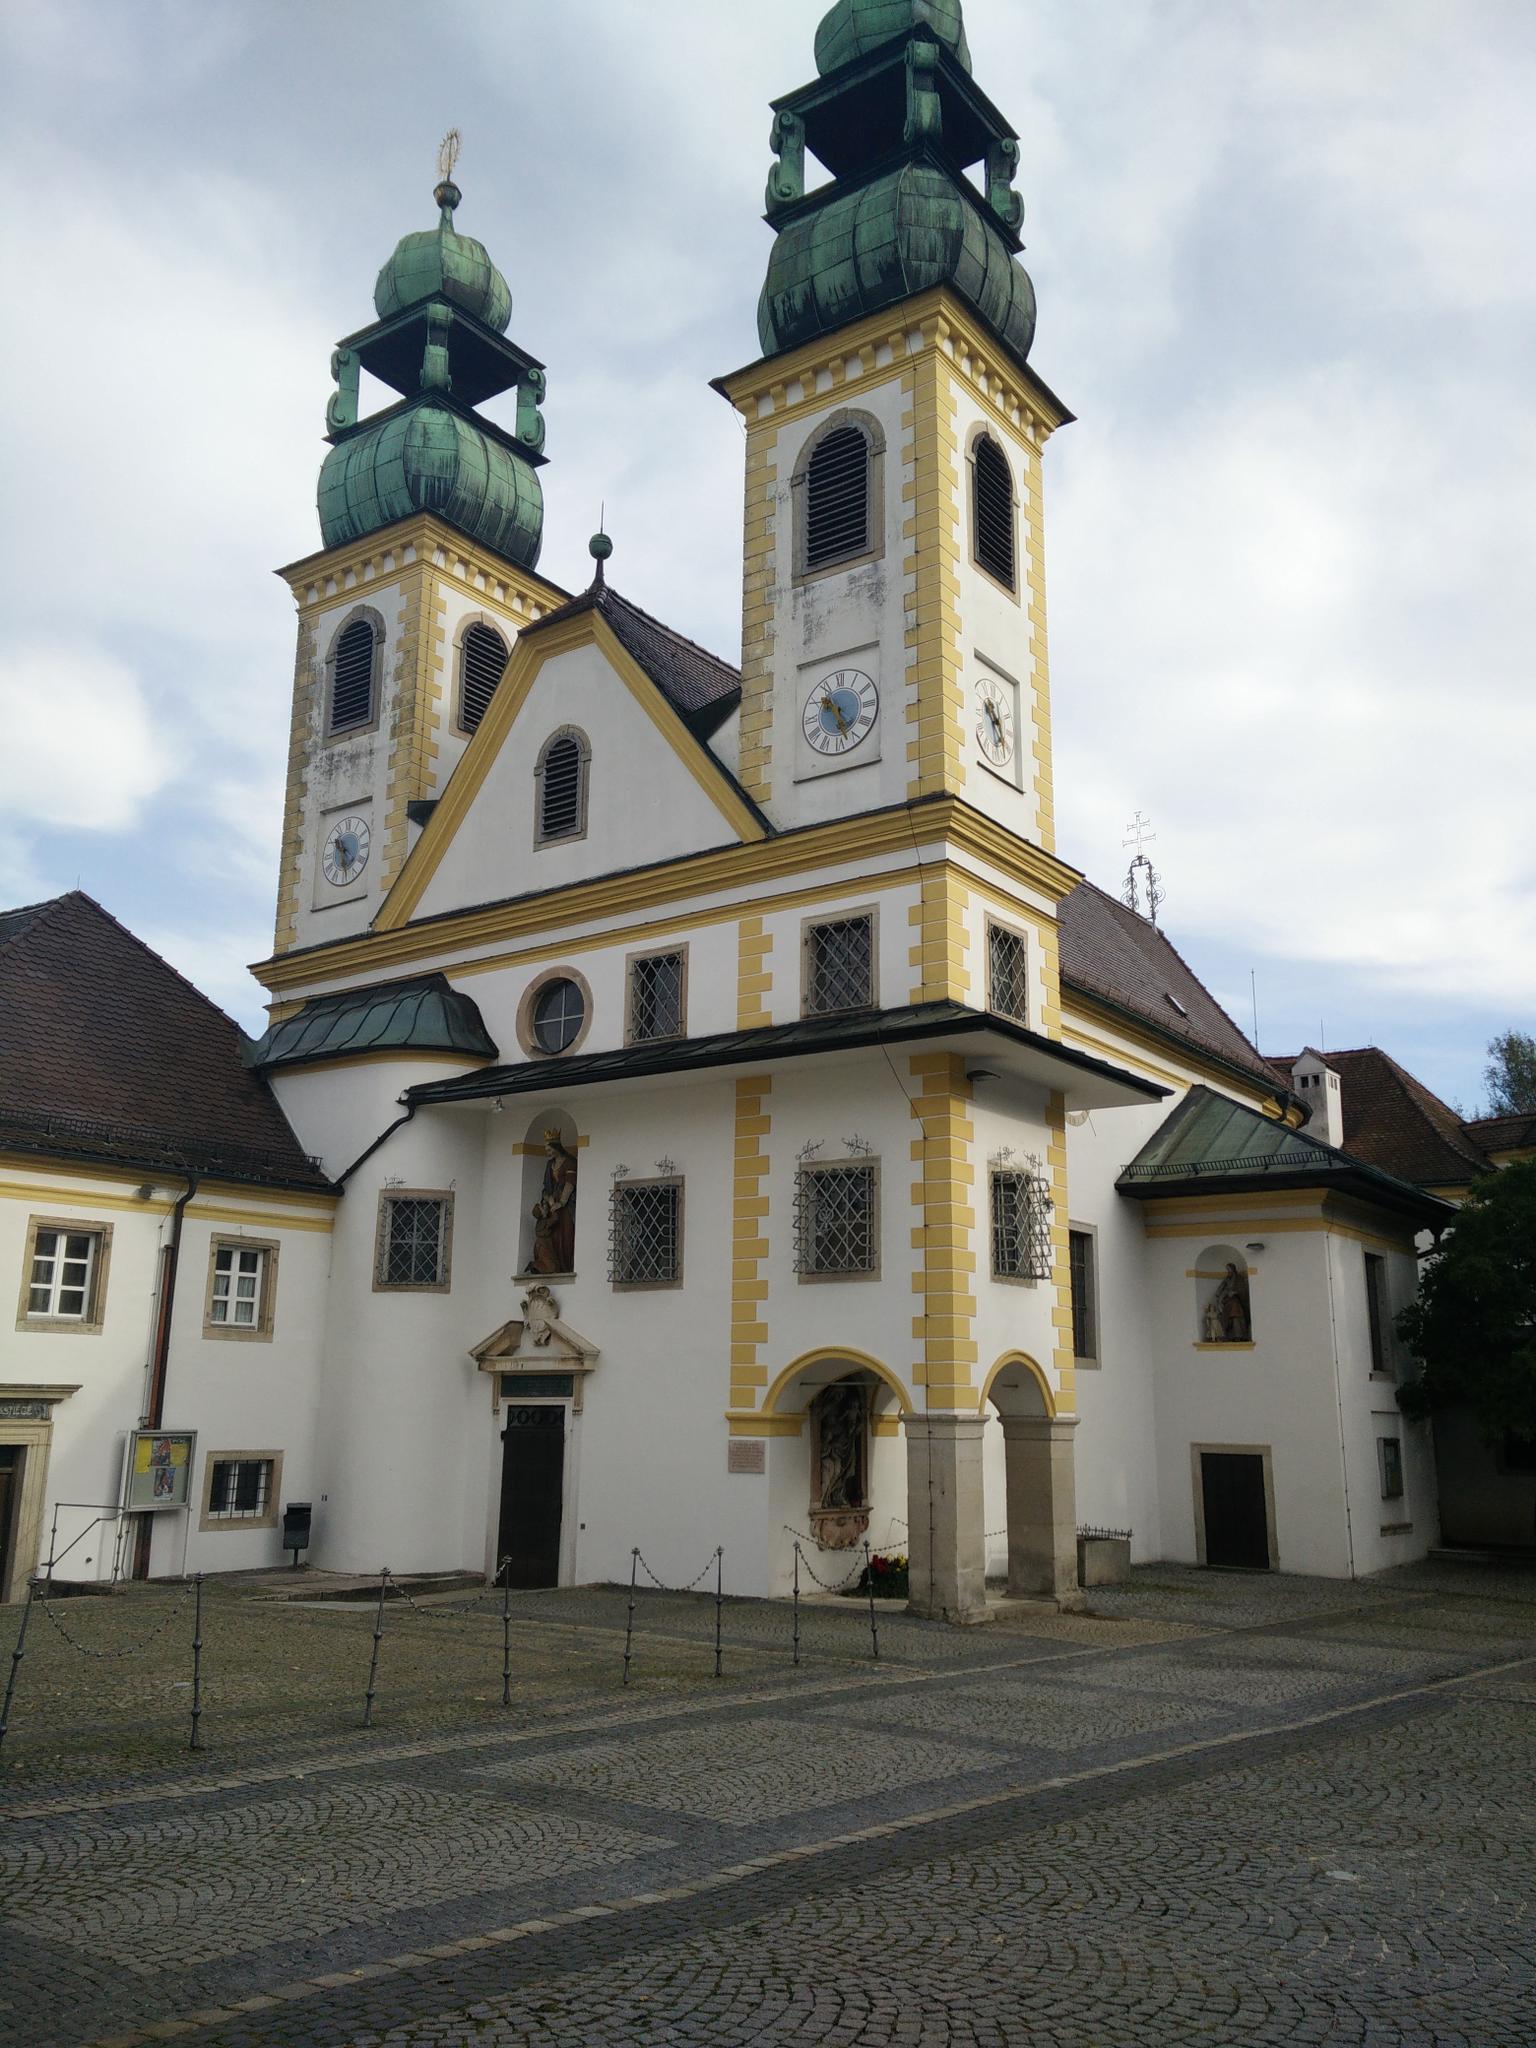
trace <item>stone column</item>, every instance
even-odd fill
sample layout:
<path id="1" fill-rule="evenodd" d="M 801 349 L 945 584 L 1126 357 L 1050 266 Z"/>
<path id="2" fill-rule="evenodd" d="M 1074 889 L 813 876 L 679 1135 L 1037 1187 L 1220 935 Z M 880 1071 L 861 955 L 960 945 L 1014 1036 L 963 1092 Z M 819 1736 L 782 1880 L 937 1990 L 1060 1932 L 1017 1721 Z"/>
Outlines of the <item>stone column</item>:
<path id="1" fill-rule="evenodd" d="M 909 1614 L 963 1624 L 986 1621 L 982 1446 L 985 1419 L 975 1415 L 919 1415 L 903 1417 L 907 1454 L 909 1542 Z"/>
<path id="2" fill-rule="evenodd" d="M 1077 1418 L 1001 1418 L 1005 1444 L 1006 1488 L 1010 1595 L 1055 1598 L 1076 1607 L 1082 1604 L 1077 1581 L 1074 1444 Z"/>

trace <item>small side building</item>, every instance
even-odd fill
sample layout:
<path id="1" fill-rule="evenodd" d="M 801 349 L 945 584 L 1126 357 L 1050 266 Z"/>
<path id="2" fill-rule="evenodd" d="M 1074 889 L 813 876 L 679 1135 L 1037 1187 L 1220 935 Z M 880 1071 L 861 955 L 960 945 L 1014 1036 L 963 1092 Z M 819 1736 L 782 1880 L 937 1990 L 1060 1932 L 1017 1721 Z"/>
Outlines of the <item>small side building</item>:
<path id="1" fill-rule="evenodd" d="M 21 1597 L 29 1576 L 53 1556 L 57 1577 L 78 1581 L 279 1563 L 283 1500 L 312 1497 L 322 1329 L 335 1198 L 328 1179 L 302 1150 L 265 1081 L 244 1067 L 239 1026 L 89 897 L 77 891 L 0 915 L 0 1268 L 20 1289 L 0 1328 L 0 1600 Z"/>

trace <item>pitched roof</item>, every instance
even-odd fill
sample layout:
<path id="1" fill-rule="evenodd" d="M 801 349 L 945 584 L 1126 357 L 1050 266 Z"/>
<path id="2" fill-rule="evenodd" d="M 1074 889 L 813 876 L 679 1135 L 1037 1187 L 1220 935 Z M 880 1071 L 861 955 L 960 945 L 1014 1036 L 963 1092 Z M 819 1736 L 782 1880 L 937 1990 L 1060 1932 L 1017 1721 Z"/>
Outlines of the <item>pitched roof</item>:
<path id="1" fill-rule="evenodd" d="M 74 891 L 23 912 L 6 913 L 0 928 L 0 1147 L 43 1155 L 175 1169 L 190 1167 L 219 1179 L 319 1188 L 330 1184 L 303 1151 L 266 1084 L 242 1065 L 243 1036 L 237 1024 L 86 894 Z"/>
<path id="2" fill-rule="evenodd" d="M 1147 920 L 1090 883 L 1082 881 L 1061 904 L 1061 974 L 1064 983 L 1152 1025 L 1159 1032 L 1273 1090 L 1284 1086 L 1282 1078 L 1257 1051 L 1164 935 Z"/>
<path id="3" fill-rule="evenodd" d="M 600 578 L 585 592 L 553 610 L 523 630 L 519 638 L 528 639 L 559 622 L 593 610 L 601 615 L 624 647 L 659 690 L 698 741 L 713 768 L 768 835 L 775 828 L 722 759 L 706 744 L 741 701 L 740 671 L 627 600 Z"/>
<path id="4" fill-rule="evenodd" d="M 1485 1153 L 1536 1149 L 1536 1112 L 1529 1111 L 1466 1120 L 1462 1128 Z"/>
<path id="5" fill-rule="evenodd" d="M 1377 1046 L 1317 1054 L 1340 1077 L 1343 1147 L 1357 1157 L 1388 1172 L 1421 1185 L 1460 1185 L 1489 1171 L 1491 1161 L 1454 1111 Z M 1298 1055 L 1279 1057 L 1272 1062 L 1288 1079 Z"/>
<path id="6" fill-rule="evenodd" d="M 1390 1209 L 1431 1220 L 1451 1214 L 1451 1206 L 1411 1182 L 1299 1132 L 1202 1085 L 1194 1086 L 1117 1178 L 1118 1190 L 1140 1199 L 1277 1187 L 1336 1187 Z"/>

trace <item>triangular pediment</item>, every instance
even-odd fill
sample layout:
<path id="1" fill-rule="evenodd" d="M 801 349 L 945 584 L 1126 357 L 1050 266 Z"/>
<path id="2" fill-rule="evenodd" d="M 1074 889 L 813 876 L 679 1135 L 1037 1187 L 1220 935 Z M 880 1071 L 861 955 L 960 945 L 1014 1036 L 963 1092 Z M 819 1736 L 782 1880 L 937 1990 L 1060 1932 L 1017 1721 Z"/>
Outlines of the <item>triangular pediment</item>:
<path id="1" fill-rule="evenodd" d="M 599 1348 L 558 1317 L 558 1302 L 549 1288 L 539 1283 L 530 1287 L 522 1302 L 522 1315 L 507 1321 L 469 1350 L 482 1373 L 510 1373 L 520 1371 L 590 1371 L 599 1357 Z"/>
<path id="2" fill-rule="evenodd" d="M 623 641 L 597 606 L 544 620 L 520 637 L 484 719 L 463 754 L 380 910 L 375 928 L 381 930 L 498 900 L 591 881 L 601 876 L 765 836 L 764 821 L 726 768 Z M 576 733 L 585 747 L 587 782 L 581 832 L 540 844 L 537 828 L 537 764 L 547 743 L 562 731 Z"/>

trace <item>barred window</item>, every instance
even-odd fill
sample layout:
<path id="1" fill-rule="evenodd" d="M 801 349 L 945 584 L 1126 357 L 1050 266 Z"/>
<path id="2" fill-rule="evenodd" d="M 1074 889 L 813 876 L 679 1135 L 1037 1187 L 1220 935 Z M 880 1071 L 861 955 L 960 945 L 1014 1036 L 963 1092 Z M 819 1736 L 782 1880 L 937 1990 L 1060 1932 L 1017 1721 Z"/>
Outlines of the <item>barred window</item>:
<path id="1" fill-rule="evenodd" d="M 992 1267 L 994 1278 L 1048 1280 L 1052 1270 L 1050 1223 L 1052 1204 L 1045 1179 L 1039 1173 L 1017 1170 L 993 1170 L 991 1177 L 992 1201 Z"/>
<path id="2" fill-rule="evenodd" d="M 376 633 L 371 620 L 359 617 L 348 624 L 339 636 L 333 659 L 329 730 L 334 733 L 370 724 L 375 716 L 374 698 Z"/>
<path id="3" fill-rule="evenodd" d="M 1027 947 L 1023 937 L 1004 927 L 992 923 L 988 928 L 989 1004 L 992 1012 L 1023 1024 L 1028 1022 Z"/>
<path id="4" fill-rule="evenodd" d="M 450 1196 L 385 1194 L 382 1198 L 378 1243 L 377 1284 L 380 1288 L 419 1289 L 443 1289 L 448 1285 L 451 1218 Z"/>
<path id="5" fill-rule="evenodd" d="M 459 727 L 466 733 L 473 733 L 482 721 L 507 665 L 509 650 L 501 635 L 486 625 L 476 622 L 465 631 L 460 650 L 459 706 Z"/>
<path id="6" fill-rule="evenodd" d="M 562 732 L 553 736 L 542 750 L 535 770 L 538 793 L 538 839 L 542 842 L 580 836 L 585 832 L 588 752 L 584 739 L 574 732 Z"/>
<path id="7" fill-rule="evenodd" d="M 91 1315 L 101 1238 L 97 1232 L 39 1229 L 35 1234 L 28 1280 L 27 1317 L 88 1321 Z"/>
<path id="8" fill-rule="evenodd" d="M 1094 1258 L 1095 1246 L 1092 1233 L 1072 1229 L 1069 1233 L 1069 1263 L 1074 1357 L 1080 1360 L 1096 1360 L 1098 1355 L 1097 1340 Z"/>
<path id="9" fill-rule="evenodd" d="M 806 927 L 805 1006 L 807 1014 L 824 1014 L 870 1007 L 874 1001 L 873 958 L 873 918 L 868 914 Z"/>
<path id="10" fill-rule="evenodd" d="M 630 965 L 630 997 L 629 1036 L 632 1042 L 669 1039 L 683 1035 L 683 1002 L 684 956 L 681 950 L 634 959 Z"/>
<path id="11" fill-rule="evenodd" d="M 845 425 L 827 434 L 814 449 L 806 473 L 805 568 L 811 570 L 865 554 L 870 546 L 870 489 L 871 457 L 869 440 L 859 428 Z"/>
<path id="12" fill-rule="evenodd" d="M 990 435 L 982 435 L 973 447 L 975 555 L 979 565 L 1011 592 L 1015 587 L 1015 512 L 1012 474 L 1006 456 Z"/>
<path id="13" fill-rule="evenodd" d="M 266 1518 L 271 1510 L 273 1463 L 272 1459 L 218 1459 L 213 1462 L 207 1513 L 209 1520 L 257 1520 Z"/>
<path id="14" fill-rule="evenodd" d="M 671 1179 L 639 1182 L 616 1182 L 612 1190 L 610 1229 L 610 1279 L 616 1287 L 670 1286 L 681 1281 L 681 1180 Z"/>
<path id="15" fill-rule="evenodd" d="M 879 1246 L 877 1170 L 873 1161 L 853 1164 L 804 1166 L 797 1175 L 795 1212 L 797 1271 L 804 1276 L 853 1275 L 877 1271 Z"/>
<path id="16" fill-rule="evenodd" d="M 260 1249 L 223 1245 L 216 1249 L 209 1319 L 215 1325 L 255 1330 L 260 1324 L 266 1254 Z"/>

